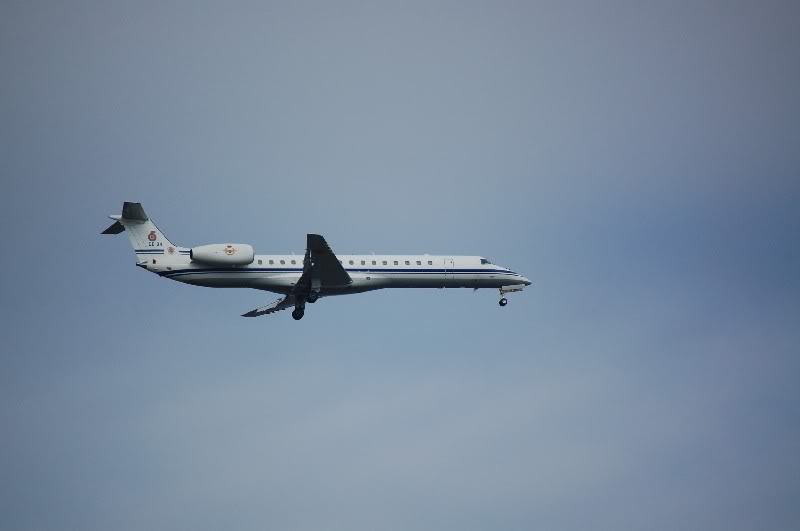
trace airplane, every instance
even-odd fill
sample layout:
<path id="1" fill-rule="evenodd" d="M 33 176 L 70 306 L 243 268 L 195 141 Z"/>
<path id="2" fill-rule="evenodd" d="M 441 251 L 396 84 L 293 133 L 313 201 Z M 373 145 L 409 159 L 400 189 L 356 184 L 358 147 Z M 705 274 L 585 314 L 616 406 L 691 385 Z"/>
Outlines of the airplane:
<path id="1" fill-rule="evenodd" d="M 307 234 L 306 252 L 302 259 L 295 255 L 256 255 L 251 245 L 235 243 L 212 244 L 189 248 L 175 245 L 167 239 L 147 215 L 140 203 L 124 202 L 121 215 L 108 216 L 115 222 L 101 234 L 117 234 L 126 231 L 136 255 L 136 265 L 159 276 L 191 285 L 226 288 L 251 288 L 282 294 L 282 298 L 269 305 L 244 313 L 243 317 L 255 317 L 270 314 L 293 307 L 292 316 L 295 320 L 303 319 L 306 303 L 314 304 L 321 297 L 352 294 L 387 288 L 497 288 L 500 294 L 499 306 L 504 307 L 507 303 L 506 294 L 520 291 L 531 283 L 526 277 L 478 256 L 385 255 L 335 255 L 324 238 L 317 234 Z"/>

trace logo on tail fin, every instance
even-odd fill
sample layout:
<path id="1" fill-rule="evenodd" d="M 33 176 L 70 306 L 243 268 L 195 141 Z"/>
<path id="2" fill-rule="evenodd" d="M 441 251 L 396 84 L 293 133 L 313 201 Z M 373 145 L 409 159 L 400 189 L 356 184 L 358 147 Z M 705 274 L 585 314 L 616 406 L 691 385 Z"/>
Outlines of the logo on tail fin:
<path id="1" fill-rule="evenodd" d="M 148 240 L 151 241 L 155 241 L 157 238 L 155 231 L 150 231 L 150 232 L 148 235 Z"/>

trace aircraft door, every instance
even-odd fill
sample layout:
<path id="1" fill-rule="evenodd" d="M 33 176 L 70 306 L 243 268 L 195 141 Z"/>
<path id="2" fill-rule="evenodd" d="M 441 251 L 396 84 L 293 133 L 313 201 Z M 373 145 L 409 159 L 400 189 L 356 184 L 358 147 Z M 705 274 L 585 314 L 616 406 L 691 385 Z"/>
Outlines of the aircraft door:
<path id="1" fill-rule="evenodd" d="M 454 279 L 454 260 L 451 258 L 444 259 L 445 279 L 450 280 Z"/>

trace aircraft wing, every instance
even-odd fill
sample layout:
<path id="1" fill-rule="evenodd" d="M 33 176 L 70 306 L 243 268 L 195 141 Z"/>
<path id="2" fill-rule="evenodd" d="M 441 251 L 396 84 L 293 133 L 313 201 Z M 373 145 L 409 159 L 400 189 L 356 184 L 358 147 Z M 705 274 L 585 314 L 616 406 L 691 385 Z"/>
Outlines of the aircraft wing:
<path id="1" fill-rule="evenodd" d="M 343 287 L 352 283 L 352 279 L 322 236 L 315 234 L 307 234 L 307 247 L 304 262 L 304 270 L 295 287 L 296 292 L 309 289 L 323 289 L 327 287 Z"/>
<path id="2" fill-rule="evenodd" d="M 289 308 L 294 306 L 295 300 L 295 296 L 290 294 L 284 298 L 278 300 L 267 306 L 266 306 L 252 310 L 242 315 L 245 317 L 256 317 L 269 314 Z"/>
<path id="3" fill-rule="evenodd" d="M 246 317 L 256 317 L 269 314 L 295 306 L 295 302 L 299 296 L 303 301 L 310 291 L 318 291 L 325 288 L 347 286 L 353 281 L 322 236 L 314 234 L 307 234 L 307 247 L 303 263 L 303 272 L 294 287 L 293 293 L 267 306 L 255 309 L 242 315 Z"/>

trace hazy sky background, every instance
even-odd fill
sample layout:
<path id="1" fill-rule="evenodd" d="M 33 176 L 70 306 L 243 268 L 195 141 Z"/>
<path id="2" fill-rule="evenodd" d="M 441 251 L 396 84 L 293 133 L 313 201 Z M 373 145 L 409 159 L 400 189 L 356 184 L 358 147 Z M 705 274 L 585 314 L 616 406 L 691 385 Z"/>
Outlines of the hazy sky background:
<path id="1" fill-rule="evenodd" d="M 800 520 L 800 207 L 800 9 L 797 2 L 127 2 L 3 2 L 0 8 L 0 156 L 4 254 L 0 370 L 0 527 L 4 529 L 295 529 L 299 530 L 512 529 L 796 529 Z M 276 298 L 265 292 L 192 288 L 138 270 L 126 237 L 99 236 L 125 200 L 139 201 L 172 241 L 186 246 L 234 240 L 253 244 L 258 253 L 303 252 L 306 232 L 323 233 L 336 252 L 482 254 L 529 277 L 534 285 L 500 309 L 496 291 L 386 291 L 320 301 L 297 323 L 287 312 L 252 320 L 238 315 Z"/>

